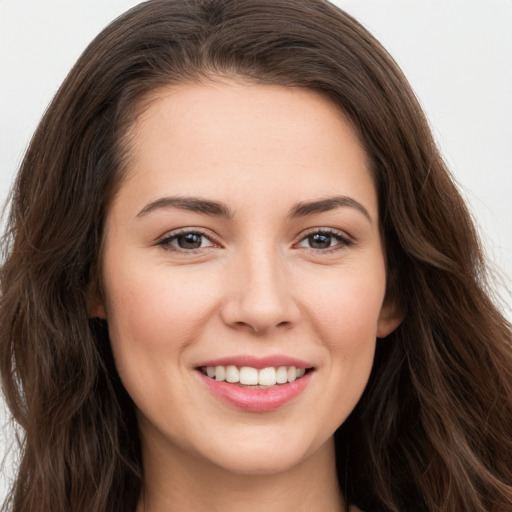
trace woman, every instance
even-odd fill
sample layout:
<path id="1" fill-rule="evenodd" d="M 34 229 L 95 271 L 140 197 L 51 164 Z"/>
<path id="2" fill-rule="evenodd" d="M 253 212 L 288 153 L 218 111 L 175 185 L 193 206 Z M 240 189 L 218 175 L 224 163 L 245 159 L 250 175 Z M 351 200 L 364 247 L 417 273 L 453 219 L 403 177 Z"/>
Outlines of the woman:
<path id="1" fill-rule="evenodd" d="M 402 74 L 380 45 L 354 20 L 325 1 L 152 1 L 134 8 L 105 29 L 86 50 L 62 86 L 33 137 L 14 187 L 1 279 L 1 369 L 7 403 L 24 432 L 19 471 L 8 506 L 14 511 L 303 510 L 428 511 L 505 511 L 512 505 L 512 400 L 510 327 L 486 294 L 485 265 L 471 220 L 436 148 L 421 110 Z"/>

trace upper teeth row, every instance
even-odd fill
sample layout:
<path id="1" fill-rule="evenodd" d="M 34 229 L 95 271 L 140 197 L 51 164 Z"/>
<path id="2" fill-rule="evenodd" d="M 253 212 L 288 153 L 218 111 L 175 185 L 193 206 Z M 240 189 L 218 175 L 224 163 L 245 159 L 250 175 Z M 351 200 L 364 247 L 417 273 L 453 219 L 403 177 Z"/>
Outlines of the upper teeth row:
<path id="1" fill-rule="evenodd" d="M 206 373 L 209 377 L 219 381 L 226 381 L 229 383 L 239 383 L 245 385 L 258 385 L 271 386 L 277 384 L 283 384 L 288 382 L 292 382 L 298 378 L 302 377 L 305 373 L 305 369 L 292 366 L 288 367 L 284 366 L 278 367 L 269 367 L 258 370 L 252 367 L 243 367 L 239 368 L 233 365 L 226 366 L 210 366 L 206 367 Z"/>

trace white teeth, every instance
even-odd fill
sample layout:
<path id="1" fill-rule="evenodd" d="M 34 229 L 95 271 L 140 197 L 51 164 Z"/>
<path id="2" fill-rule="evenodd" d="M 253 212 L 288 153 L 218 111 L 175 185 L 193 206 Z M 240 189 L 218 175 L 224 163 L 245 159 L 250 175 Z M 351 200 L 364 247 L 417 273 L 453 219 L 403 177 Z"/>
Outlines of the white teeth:
<path id="1" fill-rule="evenodd" d="M 288 380 L 288 371 L 287 367 L 283 366 L 277 369 L 276 376 L 276 381 L 278 384 L 282 384 L 287 382 Z"/>
<path id="2" fill-rule="evenodd" d="M 268 386 L 272 386 L 276 384 L 276 372 L 275 368 L 271 367 L 267 367 L 269 368 L 264 368 L 259 371 L 258 382 L 261 385 Z"/>
<path id="3" fill-rule="evenodd" d="M 258 384 L 258 370 L 254 368 L 250 367 L 242 367 L 240 369 L 239 380 L 241 384 L 246 385 L 254 385 Z"/>
<path id="4" fill-rule="evenodd" d="M 203 367 L 202 370 L 207 376 L 218 381 L 226 381 L 229 383 L 238 383 L 249 386 L 274 386 L 277 384 L 291 383 L 305 375 L 307 369 L 292 366 L 271 367 L 264 368 L 259 370 L 252 367 L 241 367 L 240 369 L 234 365 L 212 367 L 214 366 Z"/>
<path id="5" fill-rule="evenodd" d="M 235 383 L 239 382 L 240 373 L 237 367 L 232 365 L 230 365 L 226 367 L 226 381 L 230 383 Z"/>
<path id="6" fill-rule="evenodd" d="M 222 366 L 216 366 L 215 369 L 215 374 L 214 376 L 217 381 L 222 381 L 226 380 L 226 372 L 224 367 Z"/>

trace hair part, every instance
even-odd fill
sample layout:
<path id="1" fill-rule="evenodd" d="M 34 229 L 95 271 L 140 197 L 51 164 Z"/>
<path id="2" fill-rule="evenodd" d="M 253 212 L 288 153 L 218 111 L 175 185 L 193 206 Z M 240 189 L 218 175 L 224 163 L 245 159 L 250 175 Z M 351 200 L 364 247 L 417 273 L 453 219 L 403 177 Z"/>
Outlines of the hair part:
<path id="1" fill-rule="evenodd" d="M 117 375 L 104 322 L 88 319 L 91 286 L 101 288 L 100 256 L 105 216 L 125 174 L 129 158 L 130 128 L 159 88 L 228 76 L 253 83 L 307 88 L 330 98 L 349 117 L 367 152 L 378 191 L 381 223 L 389 272 L 387 300 L 400 304 L 406 319 L 390 337 L 378 341 L 375 363 L 368 387 L 353 413 L 335 434 L 340 485 L 347 501 L 369 511 L 436 511 L 501 512 L 512 505 L 512 365 L 511 328 L 487 295 L 486 267 L 470 215 L 443 162 L 417 100 L 395 62 L 360 23 L 323 0 L 153 0 L 137 6 L 113 22 L 87 48 L 69 74 L 45 114 L 28 148 L 14 187 L 7 230 L 2 243 L 4 263 L 0 273 L 0 367 L 5 397 L 14 418 L 24 432 L 18 476 L 7 504 L 15 512 L 121 511 L 134 510 L 141 491 L 143 472 L 134 408 Z"/>

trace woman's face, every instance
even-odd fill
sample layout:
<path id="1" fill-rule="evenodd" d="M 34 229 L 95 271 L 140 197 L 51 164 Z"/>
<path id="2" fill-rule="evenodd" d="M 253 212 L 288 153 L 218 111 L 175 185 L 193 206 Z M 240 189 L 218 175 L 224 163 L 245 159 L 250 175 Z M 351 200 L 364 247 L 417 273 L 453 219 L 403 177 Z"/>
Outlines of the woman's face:
<path id="1" fill-rule="evenodd" d="M 377 197 L 367 158 L 353 129 L 337 108 L 317 93 L 297 88 L 243 84 L 231 82 L 173 86 L 159 92 L 131 129 L 128 174 L 107 214 L 102 270 L 105 302 L 93 304 L 93 314 L 107 318 L 114 357 L 121 378 L 136 406 L 144 452 L 158 457 L 207 462 L 238 473 L 266 473 L 286 470 L 311 458 L 329 446 L 335 429 L 347 418 L 363 392 L 371 370 L 377 336 L 386 336 L 400 321 L 392 306 L 384 304 L 386 272 L 379 226 Z"/>

